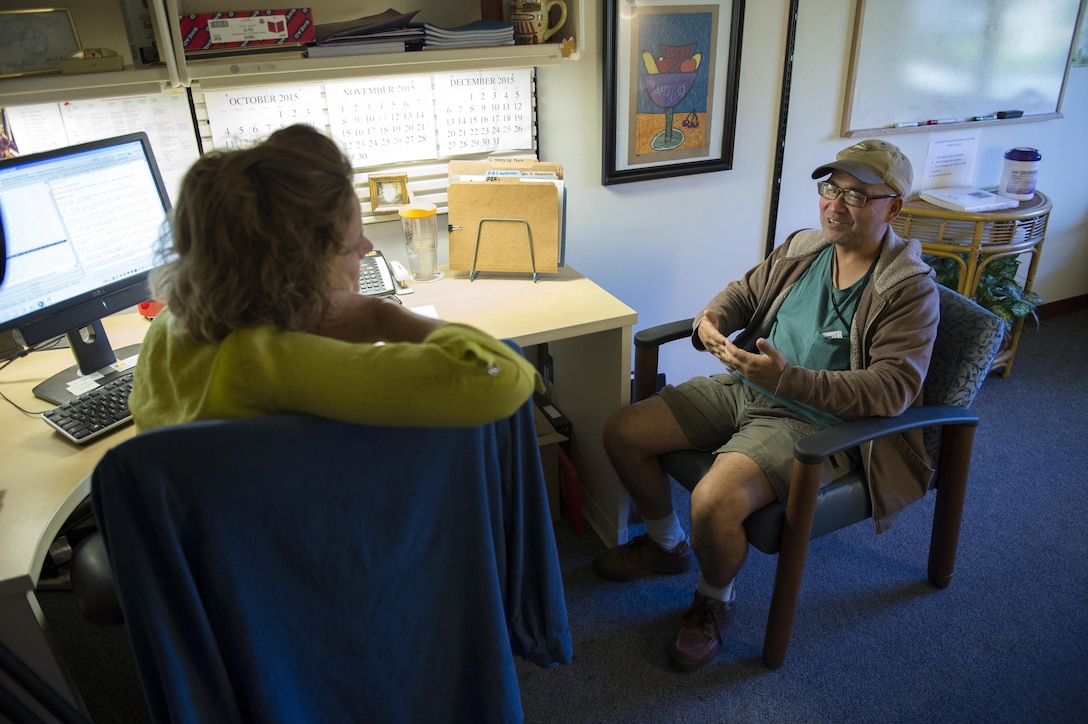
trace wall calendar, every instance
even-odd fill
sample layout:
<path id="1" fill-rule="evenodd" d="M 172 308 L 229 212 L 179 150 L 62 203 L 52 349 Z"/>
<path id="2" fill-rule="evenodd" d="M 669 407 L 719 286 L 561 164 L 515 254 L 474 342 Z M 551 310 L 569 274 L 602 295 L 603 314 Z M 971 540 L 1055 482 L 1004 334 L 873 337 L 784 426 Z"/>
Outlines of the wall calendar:
<path id="1" fill-rule="evenodd" d="M 350 157 L 353 166 L 360 167 L 430 159 L 435 157 L 435 116 L 430 76 L 412 76 L 375 78 L 347 83 L 326 83 L 324 87 L 328 109 L 330 131 Z"/>
<path id="2" fill-rule="evenodd" d="M 496 152 L 534 149 L 533 86 L 532 69 L 379 77 L 347 81 L 207 92 L 203 95 L 213 148 L 243 148 L 292 123 L 306 123 L 328 131 L 350 157 L 354 167 L 362 168 Z"/>
<path id="3" fill-rule="evenodd" d="M 205 92 L 204 96 L 213 147 L 217 149 L 235 149 L 249 147 L 279 129 L 297 123 L 304 123 L 323 130 L 327 123 L 321 86 L 317 84 L 301 84 L 297 85 L 269 86 L 243 89 Z"/>
<path id="4" fill-rule="evenodd" d="M 532 124 L 532 71 L 527 69 L 505 71 L 440 74 L 435 76 L 435 106 L 439 120 L 438 135 L 439 155 L 443 157 L 533 148 Z"/>

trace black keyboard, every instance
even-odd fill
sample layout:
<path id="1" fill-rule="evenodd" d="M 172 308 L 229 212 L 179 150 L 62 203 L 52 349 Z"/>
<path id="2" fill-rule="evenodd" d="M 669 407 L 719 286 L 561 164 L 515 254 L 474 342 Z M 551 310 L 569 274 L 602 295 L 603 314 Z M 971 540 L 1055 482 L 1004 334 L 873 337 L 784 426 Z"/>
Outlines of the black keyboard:
<path id="1" fill-rule="evenodd" d="M 132 372 L 127 372 L 109 380 L 95 389 L 86 392 L 73 401 L 65 403 L 42 414 L 42 419 L 72 441 L 78 443 L 87 443 L 131 421 L 132 416 L 128 406 L 128 400 L 132 385 Z"/>

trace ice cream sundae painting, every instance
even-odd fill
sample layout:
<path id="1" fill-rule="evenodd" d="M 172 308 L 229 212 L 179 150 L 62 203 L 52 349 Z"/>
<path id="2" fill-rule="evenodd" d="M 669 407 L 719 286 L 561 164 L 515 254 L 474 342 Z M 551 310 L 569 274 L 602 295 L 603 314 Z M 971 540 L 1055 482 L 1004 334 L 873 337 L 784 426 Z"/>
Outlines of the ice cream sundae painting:
<path id="1" fill-rule="evenodd" d="M 608 0 L 605 4 L 604 146 L 602 183 L 606 185 L 658 179 L 731 169 L 737 110 L 737 95 L 744 0 Z"/>
<path id="2" fill-rule="evenodd" d="M 702 12 L 699 5 L 680 8 L 642 8 L 633 20 L 632 42 L 638 44 L 632 60 L 638 68 L 631 73 L 632 80 L 637 79 L 637 91 L 632 88 L 632 100 L 636 106 L 631 116 L 632 123 L 631 136 L 634 154 L 642 160 L 651 155 L 661 156 L 661 160 L 686 158 L 706 155 L 708 146 L 707 129 L 711 122 L 713 49 L 716 24 L 712 6 Z"/>

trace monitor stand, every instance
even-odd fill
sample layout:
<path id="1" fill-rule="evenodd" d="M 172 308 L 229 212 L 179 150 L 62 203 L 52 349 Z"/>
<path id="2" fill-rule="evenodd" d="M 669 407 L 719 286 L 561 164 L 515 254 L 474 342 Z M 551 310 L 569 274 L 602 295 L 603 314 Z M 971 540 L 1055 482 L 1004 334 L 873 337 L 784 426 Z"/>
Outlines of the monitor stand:
<path id="1" fill-rule="evenodd" d="M 65 335 L 78 363 L 45 380 L 32 389 L 36 397 L 58 405 L 74 400 L 83 392 L 105 383 L 127 372 L 114 366 L 118 359 L 125 360 L 137 354 L 140 348 L 139 344 L 127 346 L 115 352 L 110 345 L 101 322 L 97 321 L 80 329 L 70 331 Z M 74 385 L 75 393 L 71 384 L 87 377 L 81 384 Z"/>

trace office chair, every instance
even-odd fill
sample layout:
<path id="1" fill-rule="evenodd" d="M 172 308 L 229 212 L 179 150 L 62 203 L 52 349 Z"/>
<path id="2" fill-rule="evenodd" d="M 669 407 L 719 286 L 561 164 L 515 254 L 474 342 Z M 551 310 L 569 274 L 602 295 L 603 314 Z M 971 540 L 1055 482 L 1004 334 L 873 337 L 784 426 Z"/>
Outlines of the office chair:
<path id="1" fill-rule="evenodd" d="M 571 645 L 561 579 L 530 403 L 510 418 L 474 428 L 381 428 L 347 424 L 297 414 L 192 423 L 142 433 L 107 452 L 92 475 L 92 501 L 150 712 L 155 720 L 196 720 L 212 711 L 223 721 L 438 721 L 510 721 L 522 717 L 514 654 L 541 665 L 571 662 Z"/>
<path id="2" fill-rule="evenodd" d="M 926 447 L 938 470 L 933 485 L 937 489 L 927 577 L 936 588 L 944 588 L 950 583 L 955 561 L 977 415 L 967 409 L 982 384 L 1002 340 L 1004 327 L 1000 318 L 952 290 L 939 285 L 940 319 L 932 358 L 924 385 L 924 407 L 913 408 L 894 418 L 872 418 L 850 421 L 817 432 L 796 443 L 794 469 L 787 501 L 774 503 L 754 512 L 743 524 L 750 544 L 766 554 L 778 554 L 775 581 L 764 640 L 763 661 L 772 670 L 782 665 L 788 648 L 802 580 L 809 540 L 871 518 L 871 502 L 863 471 L 852 472 L 819 489 L 820 466 L 831 455 L 885 435 L 923 427 Z M 691 338 L 693 318 L 640 330 L 635 336 L 635 400 L 653 395 L 657 385 L 659 348 L 667 342 Z M 714 458 L 713 452 L 679 451 L 660 456 L 664 469 L 689 492 L 709 470 Z"/>
<path id="3" fill-rule="evenodd" d="M 90 718 L 78 709 L 58 692 L 4 643 L 0 642 L 0 721 L 24 723 L 55 721 L 67 724 L 92 724 Z"/>

